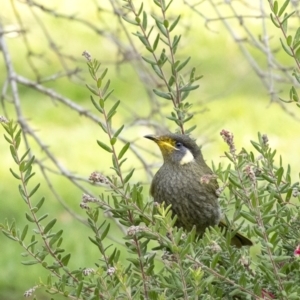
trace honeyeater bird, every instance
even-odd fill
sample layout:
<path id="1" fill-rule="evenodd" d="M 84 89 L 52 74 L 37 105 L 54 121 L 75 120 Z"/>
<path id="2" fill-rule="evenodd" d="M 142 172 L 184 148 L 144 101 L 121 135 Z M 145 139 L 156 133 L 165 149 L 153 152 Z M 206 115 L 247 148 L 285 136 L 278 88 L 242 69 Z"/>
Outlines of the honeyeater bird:
<path id="1" fill-rule="evenodd" d="M 165 134 L 160 136 L 148 135 L 144 137 L 155 142 L 159 147 L 164 160 L 163 164 L 154 177 L 151 185 L 150 192 L 155 202 L 163 203 L 167 206 L 171 205 L 171 209 L 173 214 L 177 215 L 176 226 L 181 227 L 189 231 L 195 225 L 198 236 L 202 236 L 207 227 L 218 225 L 226 230 L 226 224 L 221 219 L 221 212 L 217 194 L 218 184 L 211 170 L 204 161 L 202 154 L 197 144 L 188 135 L 174 134 Z M 240 233 L 236 233 L 232 239 L 231 244 L 239 248 L 243 246 L 251 246 L 252 242 Z"/>

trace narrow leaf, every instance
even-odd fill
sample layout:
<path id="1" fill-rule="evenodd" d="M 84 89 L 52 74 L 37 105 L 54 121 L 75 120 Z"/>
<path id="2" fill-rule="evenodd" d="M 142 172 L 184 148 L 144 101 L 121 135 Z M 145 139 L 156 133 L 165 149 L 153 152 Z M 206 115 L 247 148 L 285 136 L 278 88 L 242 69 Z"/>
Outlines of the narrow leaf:
<path id="1" fill-rule="evenodd" d="M 153 51 L 155 51 L 158 45 L 160 38 L 160 34 L 157 34 L 157 36 L 153 44 Z"/>
<path id="2" fill-rule="evenodd" d="M 26 224 L 22 232 L 21 236 L 20 240 L 21 239 L 22 242 L 24 240 L 26 236 L 28 231 L 28 226 L 29 228 L 28 224 Z"/>
<path id="3" fill-rule="evenodd" d="M 142 56 L 142 59 L 151 65 L 156 65 L 158 64 L 154 61 Z"/>
<path id="4" fill-rule="evenodd" d="M 194 85 L 196 86 L 186 86 L 182 88 L 180 88 L 180 91 L 183 92 L 187 92 L 188 90 L 188 92 L 196 89 L 199 88 L 199 85 Z"/>
<path id="5" fill-rule="evenodd" d="M 156 95 L 160 97 L 168 100 L 172 100 L 172 96 L 168 93 L 166 93 L 156 89 L 153 89 L 153 91 Z"/>
<path id="6" fill-rule="evenodd" d="M 20 160 L 20 162 L 22 162 L 26 156 L 27 156 L 30 151 L 30 149 L 27 149 L 27 150 L 23 155 Z"/>
<path id="7" fill-rule="evenodd" d="M 108 146 L 104 143 L 98 140 L 97 141 L 98 145 L 103 149 L 108 152 L 111 153 L 113 152 L 109 146 Z"/>
<path id="8" fill-rule="evenodd" d="M 20 262 L 24 265 L 32 265 L 37 264 L 40 262 L 36 260 L 32 260 L 30 261 L 22 261 Z"/>
<path id="9" fill-rule="evenodd" d="M 96 90 L 92 87 L 87 84 L 86 83 L 86 87 L 90 90 L 90 93 L 91 91 L 94 95 L 99 96 L 97 90 Z"/>
<path id="10" fill-rule="evenodd" d="M 64 266 L 67 266 L 69 262 L 71 255 L 72 254 L 68 254 L 62 258 L 61 262 L 62 262 Z"/>
<path id="11" fill-rule="evenodd" d="M 179 15 L 176 19 L 171 25 L 169 29 L 169 33 L 170 32 L 175 28 L 179 21 L 181 16 Z"/>
<path id="12" fill-rule="evenodd" d="M 280 37 L 280 41 L 283 48 L 286 53 L 292 57 L 293 57 L 293 55 L 291 51 L 285 44 L 285 42 L 284 44 L 282 40 Z"/>
<path id="13" fill-rule="evenodd" d="M 189 61 L 191 57 L 188 57 L 187 59 L 176 68 L 177 72 L 178 72 L 184 68 L 187 64 Z"/>
<path id="14" fill-rule="evenodd" d="M 286 0 L 282 6 L 279 11 L 278 16 L 279 17 L 283 14 L 290 1 L 291 0 Z"/>
<path id="15" fill-rule="evenodd" d="M 55 224 L 57 220 L 58 219 L 54 219 L 52 220 L 45 226 L 44 230 L 44 234 L 45 234 L 50 231 Z"/>
<path id="16" fill-rule="evenodd" d="M 109 223 L 106 228 L 103 232 L 100 237 L 101 241 L 103 241 L 107 235 L 109 231 L 110 227 L 110 223 Z"/>
<path id="17" fill-rule="evenodd" d="M 11 169 L 9 169 L 12 174 L 16 179 L 20 180 L 22 178 L 10 168 Z"/>
<path id="18" fill-rule="evenodd" d="M 30 193 L 28 197 L 30 198 L 38 189 L 40 187 L 40 183 L 38 183 Z"/>
<path id="19" fill-rule="evenodd" d="M 122 131 L 124 127 L 124 125 L 123 125 L 114 133 L 113 137 L 116 138 L 117 138 Z"/>
<path id="20" fill-rule="evenodd" d="M 130 146 L 130 144 L 128 141 L 123 147 L 120 152 L 118 156 L 119 161 L 124 155 L 127 151 Z"/>
<path id="21" fill-rule="evenodd" d="M 128 18 L 129 17 L 123 16 L 121 17 L 127 22 L 133 25 L 138 25 L 138 23 L 137 22 L 133 20 Z"/>
<path id="22" fill-rule="evenodd" d="M 124 180 L 124 184 L 128 182 L 132 176 L 135 170 L 136 169 L 132 169 L 127 175 Z"/>
<path id="23" fill-rule="evenodd" d="M 58 231 L 54 236 L 53 236 L 49 242 L 49 245 L 52 247 L 60 238 L 63 232 L 63 230 Z"/>
<path id="24" fill-rule="evenodd" d="M 118 100 L 112 107 L 108 113 L 107 115 L 107 119 L 110 119 L 112 115 L 116 112 L 116 110 L 118 107 L 120 103 L 120 100 Z"/>
<path id="25" fill-rule="evenodd" d="M 45 219 L 49 216 L 49 214 L 46 214 L 42 215 L 40 218 L 39 216 L 38 222 L 40 222 Z"/>
<path id="26" fill-rule="evenodd" d="M 101 121 L 97 123 L 99 124 L 99 125 L 104 132 L 107 133 L 107 128 L 105 124 L 104 125 Z"/>
<path id="27" fill-rule="evenodd" d="M 34 223 L 36 221 L 27 213 L 25 213 L 26 219 L 30 222 Z"/>
<path id="28" fill-rule="evenodd" d="M 145 31 L 147 30 L 147 15 L 145 11 L 143 11 L 143 13 L 142 26 Z"/>

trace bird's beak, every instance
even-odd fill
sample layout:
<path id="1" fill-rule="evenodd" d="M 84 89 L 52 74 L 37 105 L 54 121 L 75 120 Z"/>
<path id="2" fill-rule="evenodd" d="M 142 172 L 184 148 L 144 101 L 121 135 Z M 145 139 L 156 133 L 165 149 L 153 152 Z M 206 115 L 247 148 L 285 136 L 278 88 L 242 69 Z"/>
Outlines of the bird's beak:
<path id="1" fill-rule="evenodd" d="M 144 137 L 153 141 L 156 142 L 159 140 L 158 136 L 150 135 L 145 135 Z"/>
<path id="2" fill-rule="evenodd" d="M 144 136 L 144 137 L 153 141 L 158 145 L 162 152 L 166 151 L 170 151 L 170 149 L 174 149 L 177 150 L 173 145 L 171 139 L 167 139 L 163 136 L 148 135 Z"/>

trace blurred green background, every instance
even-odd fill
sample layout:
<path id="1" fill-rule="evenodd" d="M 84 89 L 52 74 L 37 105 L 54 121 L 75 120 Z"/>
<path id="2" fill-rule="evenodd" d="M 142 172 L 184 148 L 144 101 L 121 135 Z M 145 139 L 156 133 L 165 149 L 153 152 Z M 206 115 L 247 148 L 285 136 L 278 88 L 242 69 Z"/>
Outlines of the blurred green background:
<path id="1" fill-rule="evenodd" d="M 113 126 L 126 125 L 122 136 L 133 142 L 141 155 L 148 161 L 155 162 L 157 167 L 161 161 L 157 148 L 146 150 L 153 145 L 143 140 L 143 136 L 154 131 L 144 120 L 151 118 L 153 122 L 162 122 L 159 114 L 148 115 L 154 104 L 148 96 L 130 57 L 118 50 L 130 48 L 130 43 L 117 16 L 111 6 L 119 7 L 122 2 L 98 1 L 52 1 L 48 8 L 55 10 L 57 15 L 48 12 L 36 2 L 31 6 L 20 1 L 2 1 L 1 23 L 4 31 L 9 31 L 4 37 L 16 73 L 35 82 L 36 77 L 28 61 L 28 51 L 33 51 L 32 61 L 43 78 L 68 69 L 81 68 L 79 76 L 63 77 L 42 83 L 45 87 L 50 88 L 97 115 L 90 101 L 90 93 L 84 84 L 91 82 L 82 53 L 86 49 L 109 70 L 108 76 L 111 80 L 111 87 L 115 90 L 112 100 L 120 99 L 121 103 Z M 203 153 L 209 164 L 222 162 L 222 154 L 228 149 L 219 134 L 223 128 L 234 133 L 237 151 L 244 147 L 251 150 L 250 140 L 256 140 L 258 131 L 268 134 L 271 147 L 276 149 L 283 158 L 284 165 L 291 164 L 294 181 L 298 180 L 299 160 L 299 119 L 300 111 L 291 105 L 285 107 L 293 113 L 294 117 L 278 104 L 270 102 L 270 95 L 240 50 L 238 43 L 232 39 L 221 21 L 207 22 L 179 0 L 171 6 L 170 15 L 175 18 L 180 11 L 182 17 L 176 34 L 183 34 L 177 57 L 181 59 L 191 56 L 190 67 L 194 65 L 203 77 L 200 81 L 200 88 L 192 93 L 188 101 L 194 104 L 195 115 L 190 125 L 198 124 L 193 135 L 203 147 Z M 110 155 L 101 151 L 95 140 L 106 138 L 97 124 L 65 106 L 58 101 L 23 85 L 19 85 L 19 95 L 23 114 L 36 133 L 50 149 L 61 165 L 86 179 L 91 172 L 97 170 L 110 176 Z M 87 239 L 93 234 L 86 226 L 73 218 L 53 196 L 40 171 L 36 165 L 34 183 L 42 182 L 36 200 L 44 195 L 47 201 L 42 210 L 50 214 L 49 221 L 54 217 L 58 219 L 57 228 L 64 229 L 64 245 L 68 252 L 72 252 L 70 268 L 91 267 L 101 258 L 97 250 Z M 21 264 L 23 250 L 14 242 L 0 234 L 0 299 L 20 299 L 25 291 L 39 282 L 39 278 L 45 282 L 47 277 L 39 265 L 27 267 Z M 17 188 L 18 182 L 10 175 L 9 168 L 15 168 L 7 142 L 1 137 L 0 203 L 0 223 L 15 219 L 21 230 L 25 224 L 26 207 L 19 195 Z M 79 208 L 82 193 L 61 175 L 51 174 L 50 178 L 66 205 L 82 218 L 86 217 L 84 211 Z M 261 19 L 253 17 L 257 14 L 258 1 L 254 1 L 252 7 L 246 7 L 236 1 L 236 9 L 242 14 L 254 16 L 244 20 L 258 40 L 261 33 Z M 132 153 L 128 153 L 127 169 L 133 166 L 137 169 L 132 181 L 142 181 L 145 185 L 145 200 L 147 200 L 150 179 L 146 174 L 141 163 Z M 294 62 L 283 53 L 279 41 L 280 33 L 266 20 L 272 46 L 277 51 L 276 56 L 283 65 L 292 66 Z M 15 108 L 8 97 L 0 109 L 0 114 L 16 120 Z M 268 63 L 265 57 L 254 47 L 246 44 L 249 51 L 264 71 Z M 247 38 L 240 23 L 235 17 L 227 21 L 238 36 Z M 290 84 L 275 84 L 275 90 L 280 92 L 279 96 L 286 100 Z M 206 17 L 212 20 L 217 17 L 216 12 L 210 4 L 202 7 Z M 135 37 L 131 35 L 130 39 L 134 43 L 139 55 L 150 56 Z M 31 140 L 31 147 L 37 158 L 42 159 L 46 156 L 41 148 Z M 160 112 L 170 115 L 171 103 L 165 100 L 157 99 L 161 103 Z M 115 226 L 110 233 L 122 248 L 122 232 Z M 2 55 L 0 82 L 4 87 L 7 75 Z M 224 15 L 232 14 L 230 7 L 224 4 L 219 7 Z M 163 124 L 173 132 L 176 126 L 165 118 Z M 138 29 L 127 23 L 123 23 L 130 34 Z M 145 1 L 146 8 L 155 12 L 155 8 L 150 1 Z M 117 47 L 113 37 L 118 37 L 123 47 Z M 27 40 L 18 32 L 18 28 L 25 30 Z M 84 183 L 97 194 L 105 190 L 92 188 Z M 93 31 L 91 25 L 99 29 L 100 33 Z M 46 163 L 50 168 L 54 165 L 47 159 Z M 74 21 L 72 16 L 84 21 Z M 58 46 L 59 56 L 54 45 Z M 144 66 L 151 72 L 149 65 Z M 135 1 L 137 8 L 140 1 Z"/>

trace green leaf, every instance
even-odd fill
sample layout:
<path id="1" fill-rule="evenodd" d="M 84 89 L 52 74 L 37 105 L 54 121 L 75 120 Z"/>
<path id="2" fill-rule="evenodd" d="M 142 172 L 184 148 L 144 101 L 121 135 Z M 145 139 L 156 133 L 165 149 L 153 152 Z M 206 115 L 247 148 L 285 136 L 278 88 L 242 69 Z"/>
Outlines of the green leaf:
<path id="1" fill-rule="evenodd" d="M 21 140 L 21 132 L 22 132 L 20 128 L 19 130 L 15 136 L 15 146 L 17 150 L 18 150 Z"/>
<path id="2" fill-rule="evenodd" d="M 164 79 L 161 69 L 156 65 L 151 65 L 151 66 L 157 75 L 162 79 Z"/>
<path id="3" fill-rule="evenodd" d="M 63 230 L 58 231 L 54 236 L 53 236 L 49 242 L 49 245 L 52 247 L 60 238 L 63 232 Z"/>
<path id="4" fill-rule="evenodd" d="M 172 100 L 172 95 L 171 97 L 170 93 L 166 93 L 158 90 L 157 89 L 153 89 L 153 91 L 156 95 L 160 97 L 168 100 Z"/>
<path id="5" fill-rule="evenodd" d="M 10 151 L 13 158 L 16 164 L 19 164 L 19 160 L 18 159 L 17 154 L 14 147 L 11 145 L 10 146 Z"/>
<path id="6" fill-rule="evenodd" d="M 30 193 L 28 196 L 29 198 L 39 189 L 40 185 L 40 183 L 38 183 Z"/>
<path id="7" fill-rule="evenodd" d="M 100 88 L 102 84 L 102 79 L 100 78 L 98 78 L 97 83 L 97 87 Z"/>
<path id="8" fill-rule="evenodd" d="M 22 178 L 10 168 L 11 169 L 9 169 L 12 174 L 16 179 L 20 180 Z"/>
<path id="9" fill-rule="evenodd" d="M 250 212 L 242 211 L 240 211 L 240 213 L 245 219 L 254 224 L 256 224 L 256 220 Z"/>
<path id="10" fill-rule="evenodd" d="M 46 218 L 47 218 L 49 214 L 47 213 L 45 214 L 40 217 L 39 216 L 38 222 L 40 222 Z"/>
<path id="11" fill-rule="evenodd" d="M 52 220 L 45 226 L 44 230 L 44 234 L 47 234 L 52 228 L 55 224 L 57 220 L 58 219 L 54 219 Z"/>
<path id="12" fill-rule="evenodd" d="M 170 25 L 169 32 L 171 32 L 177 25 L 181 17 L 180 15 L 179 15 L 174 22 Z"/>
<path id="13" fill-rule="evenodd" d="M 275 15 L 277 14 L 278 10 L 278 3 L 279 2 L 275 1 L 274 2 L 273 8 L 272 6 L 271 8 Z"/>
<path id="14" fill-rule="evenodd" d="M 110 223 L 109 222 L 105 229 L 102 233 L 100 237 L 100 240 L 103 241 L 107 235 L 109 231 L 110 227 Z"/>
<path id="15" fill-rule="evenodd" d="M 283 167 L 281 167 L 276 171 L 275 175 L 277 176 L 277 185 L 279 186 L 281 182 L 284 171 Z"/>
<path id="16" fill-rule="evenodd" d="M 99 105 L 94 99 L 92 95 L 90 97 L 93 104 L 96 109 L 101 113 L 103 113 L 103 110 Z"/>
<path id="17" fill-rule="evenodd" d="M 104 143 L 98 140 L 97 141 L 98 145 L 104 150 L 110 153 L 112 153 L 113 152 L 111 148 Z"/>
<path id="18" fill-rule="evenodd" d="M 105 124 L 104 125 L 101 121 L 97 123 L 99 124 L 99 125 L 104 132 L 107 133 L 107 128 Z"/>
<path id="19" fill-rule="evenodd" d="M 34 173 L 26 172 L 24 179 L 25 186 L 26 184 L 27 186 L 28 181 L 36 174 Z"/>
<path id="20" fill-rule="evenodd" d="M 128 141 L 123 147 L 120 152 L 118 156 L 119 161 L 121 158 L 122 158 L 129 148 L 130 147 L 130 143 Z"/>
<path id="21" fill-rule="evenodd" d="M 132 169 L 127 175 L 124 180 L 123 179 L 124 184 L 128 182 L 132 176 L 135 170 L 136 169 Z"/>
<path id="22" fill-rule="evenodd" d="M 39 242 L 36 240 L 35 239 L 35 235 L 32 235 L 31 242 L 26 248 L 27 250 L 31 248 L 31 251 L 34 252 L 35 248 L 34 250 L 35 247 L 33 246 Z"/>
<path id="23" fill-rule="evenodd" d="M 175 76 L 173 75 L 172 74 L 168 82 L 168 86 L 170 87 L 174 84 L 175 80 Z"/>
<path id="24" fill-rule="evenodd" d="M 110 85 L 110 80 L 108 80 L 104 87 L 102 91 L 102 92 L 103 97 L 106 93 Z M 106 95 L 104 98 L 104 102 L 106 100 L 108 96 Z M 109 94 L 110 94 L 114 91 L 110 91 Z"/>
<path id="25" fill-rule="evenodd" d="M 30 222 L 35 223 L 35 220 L 27 213 L 25 213 L 26 219 Z"/>
<path id="26" fill-rule="evenodd" d="M 198 126 L 196 125 L 193 126 L 189 128 L 190 129 L 185 130 L 185 134 L 189 134 Z"/>
<path id="27" fill-rule="evenodd" d="M 286 40 L 288 46 L 290 47 L 292 43 L 292 37 L 293 36 L 289 35 Z"/>
<path id="28" fill-rule="evenodd" d="M 151 48 L 151 46 L 148 41 L 146 37 L 141 34 L 140 32 L 137 32 L 133 34 L 133 35 L 137 36 L 144 46 L 147 47 Z"/>
<path id="29" fill-rule="evenodd" d="M 30 151 L 30 149 L 27 149 L 27 150 L 23 155 L 20 160 L 21 163 L 26 157 Z"/>
<path id="30" fill-rule="evenodd" d="M 284 12 L 290 1 L 291 0 L 286 0 L 283 5 L 280 9 L 278 15 L 279 18 Z M 275 7 L 275 2 L 274 5 Z"/>
<path id="31" fill-rule="evenodd" d="M 189 61 L 191 57 L 188 57 L 187 59 L 176 68 L 177 72 L 181 71 L 187 64 Z"/>
<path id="32" fill-rule="evenodd" d="M 3 229 L 2 230 L 3 234 L 7 237 L 13 240 L 14 241 L 18 241 L 17 237 L 16 239 L 12 234 L 9 234 L 11 233 Z"/>
<path id="33" fill-rule="evenodd" d="M 69 262 L 71 255 L 72 254 L 68 254 L 62 258 L 61 261 L 65 267 L 66 266 L 67 266 Z"/>
<path id="34" fill-rule="evenodd" d="M 101 98 L 100 97 L 99 102 L 101 109 L 103 109 L 105 105 L 105 102 L 103 98 Z"/>
<path id="35" fill-rule="evenodd" d="M 114 137 L 110 139 L 110 143 L 112 146 L 115 145 L 116 141 L 117 143 L 117 138 Z"/>
<path id="36" fill-rule="evenodd" d="M 99 79 L 103 80 L 105 77 L 107 73 L 108 69 L 109 68 L 106 68 L 101 75 Z"/>
<path id="37" fill-rule="evenodd" d="M 117 138 L 122 131 L 124 127 L 124 125 L 123 125 L 114 133 L 113 137 L 116 138 Z"/>
<path id="38" fill-rule="evenodd" d="M 147 30 L 147 15 L 145 11 L 143 11 L 143 13 L 142 26 L 145 31 Z"/>
<path id="39" fill-rule="evenodd" d="M 158 28 L 162 34 L 166 37 L 168 37 L 168 34 L 166 29 L 162 23 L 156 20 L 157 21 L 155 21 Z"/>
<path id="40" fill-rule="evenodd" d="M 295 11 L 289 14 L 285 14 L 283 21 L 281 22 L 282 28 L 282 29 L 286 34 L 287 30 L 288 20 L 295 12 Z"/>
<path id="41" fill-rule="evenodd" d="M 279 28 L 280 28 L 280 26 L 274 18 L 273 14 L 271 12 L 270 16 L 271 20 L 276 27 Z"/>
<path id="42" fill-rule="evenodd" d="M 87 84 L 86 83 L 86 87 L 90 90 L 90 93 L 91 91 L 94 95 L 99 96 L 98 93 L 98 91 L 92 87 Z"/>
<path id="43" fill-rule="evenodd" d="M 20 262 L 24 265 L 32 265 L 37 264 L 40 262 L 37 260 L 33 260 L 29 261 L 22 261 Z"/>
<path id="44" fill-rule="evenodd" d="M 156 65 L 158 64 L 154 61 L 142 56 L 142 59 L 151 65 Z"/>
<path id="45" fill-rule="evenodd" d="M 153 51 L 155 51 L 158 45 L 160 38 L 160 34 L 158 33 L 156 38 L 153 44 Z"/>
<path id="46" fill-rule="evenodd" d="M 181 38 L 181 35 L 177 36 L 174 36 L 174 38 L 172 44 L 172 49 L 174 54 L 176 53 L 177 47 L 179 42 Z"/>
<path id="47" fill-rule="evenodd" d="M 141 5 L 137 14 L 138 16 L 142 13 L 143 9 L 143 3 L 141 3 Z"/>
<path id="48" fill-rule="evenodd" d="M 108 113 L 107 116 L 107 120 L 110 120 L 112 116 L 116 113 L 116 109 L 117 109 L 120 103 L 120 100 L 118 100 L 112 107 Z"/>
<path id="49" fill-rule="evenodd" d="M 250 141 L 253 146 L 258 152 L 262 154 L 263 152 L 260 145 L 257 143 L 253 141 Z"/>
<path id="50" fill-rule="evenodd" d="M 20 240 L 21 239 L 22 242 L 24 240 L 26 236 L 28 231 L 28 226 L 29 228 L 28 224 L 26 224 L 22 232 L 21 236 Z"/>
<path id="51" fill-rule="evenodd" d="M 78 284 L 76 291 L 76 298 L 79 299 L 80 298 L 83 286 L 83 281 L 80 281 Z"/>
<path id="52" fill-rule="evenodd" d="M 299 27 L 296 32 L 295 37 L 294 35 L 293 45 L 293 49 L 295 49 L 299 46 L 300 36 L 300 27 Z"/>
<path id="53" fill-rule="evenodd" d="M 9 139 L 4 133 L 4 137 L 6 141 L 10 144 L 12 144 L 13 143 L 11 139 Z"/>
<path id="54" fill-rule="evenodd" d="M 194 85 L 196 86 L 185 86 L 181 88 L 180 87 L 180 92 L 187 92 L 188 90 L 188 92 L 196 89 L 199 88 L 199 85 Z"/>
<path id="55" fill-rule="evenodd" d="M 127 17 L 123 15 L 122 18 L 127 22 L 133 25 L 138 25 L 138 23 L 134 20 L 130 19 Z"/>
<path id="56" fill-rule="evenodd" d="M 234 186 L 235 186 L 241 189 L 243 189 L 243 188 L 239 182 L 237 182 L 235 178 L 231 176 L 230 175 L 229 180 Z"/>

